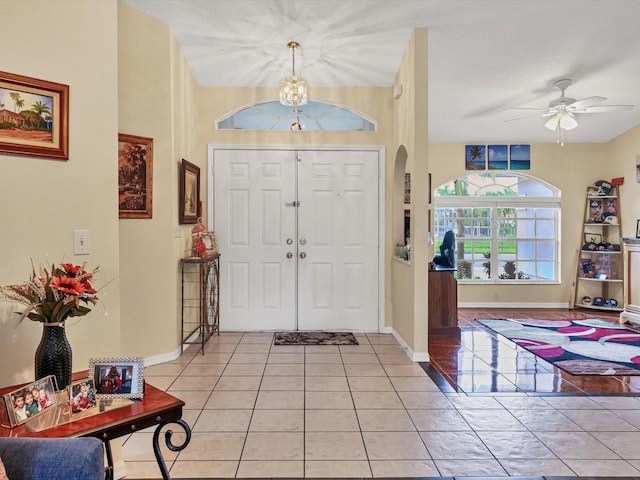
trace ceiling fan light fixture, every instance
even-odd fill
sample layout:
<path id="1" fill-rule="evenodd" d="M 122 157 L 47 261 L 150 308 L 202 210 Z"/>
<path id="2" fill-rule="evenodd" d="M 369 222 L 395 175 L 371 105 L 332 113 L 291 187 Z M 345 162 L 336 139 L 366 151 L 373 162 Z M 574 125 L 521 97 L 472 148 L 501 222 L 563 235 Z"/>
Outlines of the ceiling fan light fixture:
<path id="1" fill-rule="evenodd" d="M 279 100 L 282 105 L 289 106 L 299 106 L 306 105 L 308 101 L 308 89 L 306 80 L 296 75 L 295 68 L 295 50 L 300 47 L 299 42 L 291 41 L 286 45 L 291 49 L 292 55 L 292 74 L 284 77 L 280 82 L 279 93 Z"/>
<path id="2" fill-rule="evenodd" d="M 558 126 L 559 120 L 557 115 L 554 115 L 554 116 L 550 118 L 545 122 L 544 126 L 550 130 L 555 131 Z"/>
<path id="3" fill-rule="evenodd" d="M 560 128 L 567 130 L 572 130 L 578 126 L 578 124 L 573 113 L 569 112 L 564 112 L 561 116 L 559 122 Z"/>

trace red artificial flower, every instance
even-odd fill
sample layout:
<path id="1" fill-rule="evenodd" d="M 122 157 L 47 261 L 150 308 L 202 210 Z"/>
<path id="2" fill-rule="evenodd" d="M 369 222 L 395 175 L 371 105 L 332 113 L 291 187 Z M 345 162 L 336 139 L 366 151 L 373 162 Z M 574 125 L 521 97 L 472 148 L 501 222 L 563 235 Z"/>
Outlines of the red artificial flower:
<path id="1" fill-rule="evenodd" d="M 83 269 L 81 266 L 68 263 L 63 263 L 61 265 L 66 274 L 73 277 L 77 276 L 79 274 L 83 273 Z"/>
<path id="2" fill-rule="evenodd" d="M 82 283 L 71 277 L 67 276 L 53 276 L 51 282 L 51 288 L 52 288 L 66 294 L 80 296 L 85 292 L 85 288 Z"/>

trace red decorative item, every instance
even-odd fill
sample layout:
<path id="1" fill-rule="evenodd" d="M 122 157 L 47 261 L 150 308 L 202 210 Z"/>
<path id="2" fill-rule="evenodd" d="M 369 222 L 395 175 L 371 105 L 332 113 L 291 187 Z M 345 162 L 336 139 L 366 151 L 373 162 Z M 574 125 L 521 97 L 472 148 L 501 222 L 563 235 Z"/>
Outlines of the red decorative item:
<path id="1" fill-rule="evenodd" d="M 624 182 L 624 177 L 617 177 L 611 180 L 611 185 L 614 186 L 619 186 L 623 184 Z"/>

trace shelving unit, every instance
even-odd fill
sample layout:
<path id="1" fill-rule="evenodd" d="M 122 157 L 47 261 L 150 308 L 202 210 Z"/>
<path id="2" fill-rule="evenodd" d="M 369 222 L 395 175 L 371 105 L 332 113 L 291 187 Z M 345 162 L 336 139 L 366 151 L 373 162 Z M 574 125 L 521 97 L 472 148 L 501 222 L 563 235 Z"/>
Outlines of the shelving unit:
<path id="1" fill-rule="evenodd" d="M 204 345 L 213 334 L 219 334 L 219 282 L 220 278 L 219 253 L 204 258 L 190 257 L 181 259 L 181 327 L 183 352 L 185 345 L 194 344 L 200 345 L 201 353 L 204 354 Z"/>
<path id="2" fill-rule="evenodd" d="M 575 283 L 575 307 L 596 310 L 603 310 L 620 312 L 624 310 L 624 286 L 625 282 L 623 254 L 621 250 L 620 211 L 618 192 L 618 187 L 613 186 L 607 195 L 597 195 L 591 186 L 587 191 L 581 241 Z"/>

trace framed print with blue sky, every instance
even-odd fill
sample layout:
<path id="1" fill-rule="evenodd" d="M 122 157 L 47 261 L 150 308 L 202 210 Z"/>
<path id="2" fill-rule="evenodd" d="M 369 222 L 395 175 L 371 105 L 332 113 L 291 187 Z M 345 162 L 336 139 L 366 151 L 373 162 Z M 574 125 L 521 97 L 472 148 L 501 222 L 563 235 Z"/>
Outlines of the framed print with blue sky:
<path id="1" fill-rule="evenodd" d="M 488 145 L 488 170 L 507 170 L 509 165 L 508 160 L 508 149 L 507 145 Z"/>
<path id="2" fill-rule="evenodd" d="M 510 170 L 530 170 L 530 145 L 510 145 Z"/>

